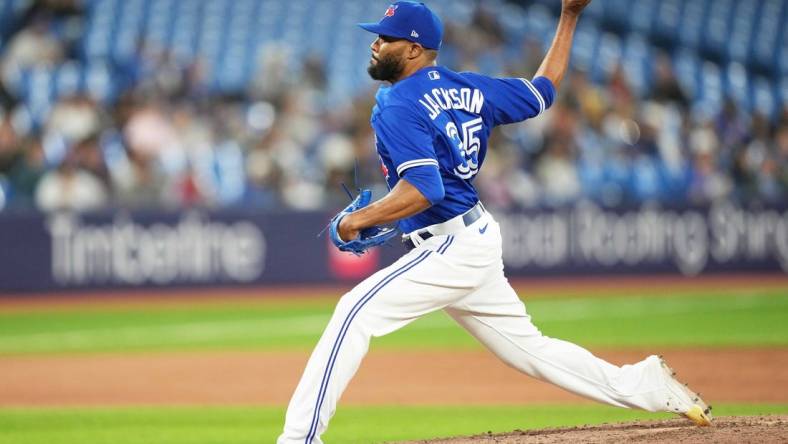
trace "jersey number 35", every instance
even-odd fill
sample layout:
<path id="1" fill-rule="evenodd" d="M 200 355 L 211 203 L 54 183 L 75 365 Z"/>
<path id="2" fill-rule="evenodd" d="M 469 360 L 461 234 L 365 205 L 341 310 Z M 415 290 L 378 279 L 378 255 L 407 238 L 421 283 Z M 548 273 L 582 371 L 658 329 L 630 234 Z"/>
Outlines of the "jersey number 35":
<path id="1" fill-rule="evenodd" d="M 449 122 L 446 126 L 445 130 L 449 138 L 452 142 L 454 162 L 455 166 L 453 170 L 454 174 L 463 179 L 469 179 L 478 173 L 479 167 L 478 157 L 481 146 L 481 142 L 477 134 L 483 127 L 483 122 L 481 117 L 479 117 L 461 124 L 462 133 L 460 138 L 460 132 L 454 122 Z"/>

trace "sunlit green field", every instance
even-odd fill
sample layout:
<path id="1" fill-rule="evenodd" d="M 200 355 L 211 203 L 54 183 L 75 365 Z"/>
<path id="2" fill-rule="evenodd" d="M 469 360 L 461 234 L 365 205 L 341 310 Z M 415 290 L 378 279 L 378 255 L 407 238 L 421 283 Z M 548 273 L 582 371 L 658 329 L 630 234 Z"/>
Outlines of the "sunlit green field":
<path id="1" fill-rule="evenodd" d="M 221 350 L 311 350 L 329 317 L 338 294 L 293 300 L 230 299 L 226 302 L 79 306 L 49 309 L 41 306 L 0 310 L 0 361 L 15 356 L 38 356 L 50 354 L 141 353 L 150 351 Z M 620 296 L 582 298 L 572 294 L 526 299 L 528 311 L 545 334 L 581 343 L 586 346 L 618 348 L 652 346 L 664 348 L 695 347 L 788 347 L 788 289 L 754 287 L 748 290 L 718 288 L 660 296 L 651 289 Z M 0 443 L 29 444 L 110 443 L 114 444 L 257 443 L 272 443 L 282 426 L 284 406 L 231 407 L 227 406 L 174 407 L 74 408 L 0 408 Z M 324 438 L 329 443 L 370 443 L 556 426 L 669 417 L 634 411 L 585 404 L 577 405 L 448 407 L 444 406 L 341 406 Z M 419 320 L 400 331 L 373 341 L 372 349 L 463 349 L 479 347 L 474 340 L 443 313 L 435 313 Z M 788 404 L 764 405 L 715 405 L 716 415 L 737 414 L 788 413 Z"/>
<path id="2" fill-rule="evenodd" d="M 233 301 L 226 304 L 171 304 L 163 306 L 114 307 L 0 312 L 0 354 L 213 349 L 311 349 L 330 316 L 335 298 L 323 297 L 315 299 L 298 299 L 291 304 L 269 303 L 264 300 Z M 653 346 L 686 347 L 771 346 L 788 345 L 788 289 L 747 290 L 749 291 L 716 289 L 703 292 L 675 293 L 669 296 L 639 295 L 598 298 L 536 298 L 525 303 L 535 323 L 547 335 L 580 342 L 588 346 L 620 347 Z M 469 348 L 480 346 L 444 313 L 437 312 L 418 320 L 400 331 L 376 340 L 372 347 L 403 348 Z"/>
<path id="3" fill-rule="evenodd" d="M 281 429 L 285 409 L 278 407 L 169 407 L 163 408 L 47 409 L 26 409 L 0 410 L 0 443 L 23 444 L 218 444 L 273 443 Z M 591 405 L 573 406 L 484 406 L 462 407 L 428 406 L 379 406 L 373 407 L 343 406 L 332 421 L 330 429 L 323 437 L 326 443 L 363 444 L 485 433 L 489 431 L 500 433 L 507 431 L 634 420 L 671 418 L 670 414 L 656 414 Z M 719 415 L 750 415 L 788 412 L 788 404 L 778 405 L 722 405 L 714 407 Z"/>

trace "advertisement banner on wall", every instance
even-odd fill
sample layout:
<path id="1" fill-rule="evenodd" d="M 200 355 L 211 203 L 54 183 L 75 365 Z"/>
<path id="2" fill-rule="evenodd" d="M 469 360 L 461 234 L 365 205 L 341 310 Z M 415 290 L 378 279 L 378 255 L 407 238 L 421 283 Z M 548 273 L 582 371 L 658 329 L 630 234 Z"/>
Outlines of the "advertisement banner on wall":
<path id="1" fill-rule="evenodd" d="M 607 210 L 591 203 L 581 203 L 572 207 L 551 211 L 528 211 L 495 215 L 502 227 L 505 265 L 509 275 L 595 274 L 638 273 L 679 273 L 688 277 L 704 273 L 728 271 L 788 271 L 788 212 L 784 209 L 743 209 L 730 203 L 723 203 L 702 209 L 669 209 L 646 205 L 636 210 Z"/>
<path id="2" fill-rule="evenodd" d="M 325 223 L 325 215 L 310 213 L 251 214 L 240 212 L 226 212 L 214 213 L 191 211 L 182 213 L 159 213 L 80 215 L 65 213 L 46 215 L 7 215 L 0 217 L 0 292 L 39 291 L 57 289 L 192 286 L 242 285 L 272 283 L 323 283 L 343 278 L 329 270 L 328 250 L 324 239 L 317 239 L 316 235 Z"/>
<path id="3" fill-rule="evenodd" d="M 265 214 L 237 211 L 209 212 L 191 211 L 178 213 L 59 214 L 0 214 L 0 293 L 10 293 L 93 288 L 180 287 L 331 283 L 361 280 L 405 253 L 397 241 L 359 257 L 337 251 L 325 235 L 317 237 L 331 215 L 320 212 L 288 212 Z M 779 208 L 745 209 L 727 202 L 704 209 L 669 209 L 651 206 L 630 210 L 608 210 L 587 202 L 561 209 L 493 213 L 502 226 L 504 241 L 504 261 L 509 277 L 563 275 L 680 273 L 684 275 L 733 271 L 788 272 L 788 211 Z"/>

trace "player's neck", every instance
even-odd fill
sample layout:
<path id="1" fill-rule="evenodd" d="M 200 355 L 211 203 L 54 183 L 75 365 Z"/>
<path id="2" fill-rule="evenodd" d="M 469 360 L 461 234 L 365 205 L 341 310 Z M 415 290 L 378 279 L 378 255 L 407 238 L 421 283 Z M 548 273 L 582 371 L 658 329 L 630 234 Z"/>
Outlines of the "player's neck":
<path id="1" fill-rule="evenodd" d="M 414 63 L 411 65 L 407 65 L 403 71 L 401 76 L 397 79 L 391 82 L 392 85 L 411 76 L 416 72 L 426 67 L 437 66 L 437 62 L 433 60 L 434 61 L 428 62 L 424 62 Z"/>

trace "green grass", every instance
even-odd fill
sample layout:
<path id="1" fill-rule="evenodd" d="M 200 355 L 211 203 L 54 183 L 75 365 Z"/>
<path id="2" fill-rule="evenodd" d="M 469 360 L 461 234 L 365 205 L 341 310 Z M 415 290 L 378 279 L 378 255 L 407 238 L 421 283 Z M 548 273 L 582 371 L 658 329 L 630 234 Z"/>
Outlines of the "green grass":
<path id="1" fill-rule="evenodd" d="M 247 349 L 264 350 L 310 350 L 333 312 L 333 298 L 297 299 L 291 303 L 236 299 L 227 303 L 86 307 L 17 309 L 0 312 L 0 355 L 28 354 Z M 787 346 L 788 338 L 788 289 L 711 289 L 700 292 L 675 293 L 668 297 L 655 295 L 652 288 L 623 297 L 585 298 L 558 296 L 525 301 L 529 312 L 545 334 L 596 347 Z M 283 423 L 284 407 L 202 407 L 46 408 L 0 408 L 0 443 L 29 444 L 152 444 L 273 443 Z M 340 406 L 324 439 L 330 443 L 365 443 L 429 438 L 548 427 L 671 417 L 589 404 L 577 405 L 444 407 L 438 406 Z M 427 316 L 399 331 L 373 342 L 373 348 L 471 348 L 480 346 L 442 312 Z M 715 405 L 716 415 L 788 413 L 788 404 L 771 405 Z"/>
<path id="2" fill-rule="evenodd" d="M 115 308 L 111 307 L 59 310 L 0 311 L 0 354 L 59 353 L 83 352 L 216 349 L 311 349 L 329 318 L 335 304 L 331 298 L 300 299 L 290 304 L 254 300 L 206 305 L 178 305 Z M 528 311 L 545 334 L 596 347 L 658 346 L 673 347 L 782 346 L 788 343 L 788 290 L 776 289 L 731 290 L 711 289 L 707 291 L 656 296 L 647 292 L 618 297 L 594 298 L 539 298 L 526 302 Z M 401 330 L 373 342 L 373 347 L 394 348 L 472 348 L 480 345 L 441 311 L 424 317 Z M 687 334 L 689 325 L 693 334 Z"/>
<path id="3" fill-rule="evenodd" d="M 272 443 L 279 433 L 284 413 L 283 408 L 267 407 L 189 407 L 135 408 L 120 408 L 84 409 L 62 408 L 32 409 L 0 409 L 0 442 L 19 444 L 217 444 Z M 671 418 L 670 414 L 657 414 L 592 405 L 569 406 L 546 405 L 542 406 L 407 407 L 403 406 L 361 407 L 349 406 L 340 408 L 324 438 L 329 443 L 367 443 L 478 434 L 490 431 L 497 433 L 514 430 L 650 419 Z M 788 414 L 788 404 L 777 405 L 723 405 L 715 407 L 716 415 Z"/>

